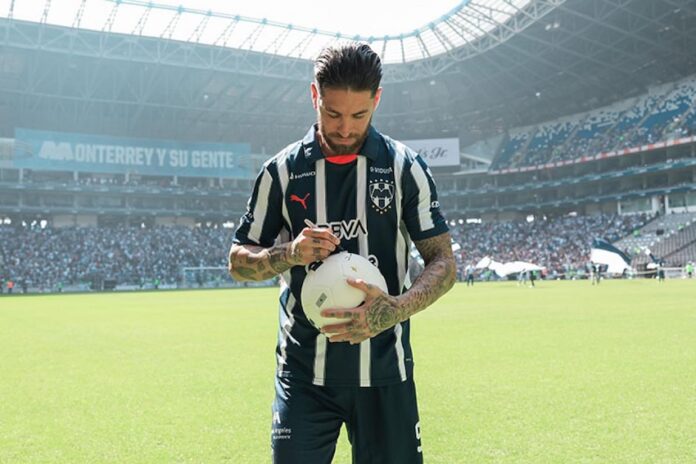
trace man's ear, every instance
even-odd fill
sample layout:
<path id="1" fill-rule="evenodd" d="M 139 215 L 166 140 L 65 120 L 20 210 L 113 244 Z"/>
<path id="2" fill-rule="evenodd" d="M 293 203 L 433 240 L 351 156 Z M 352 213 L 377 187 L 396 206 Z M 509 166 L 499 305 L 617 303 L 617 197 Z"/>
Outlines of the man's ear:
<path id="1" fill-rule="evenodd" d="M 311 96 L 313 107 L 316 111 L 318 108 L 319 90 L 317 85 L 316 82 L 312 82 L 310 85 Z"/>
<path id="2" fill-rule="evenodd" d="M 381 99 L 382 87 L 380 87 L 376 90 L 374 98 L 374 104 L 373 111 L 376 110 L 379 104 Z"/>

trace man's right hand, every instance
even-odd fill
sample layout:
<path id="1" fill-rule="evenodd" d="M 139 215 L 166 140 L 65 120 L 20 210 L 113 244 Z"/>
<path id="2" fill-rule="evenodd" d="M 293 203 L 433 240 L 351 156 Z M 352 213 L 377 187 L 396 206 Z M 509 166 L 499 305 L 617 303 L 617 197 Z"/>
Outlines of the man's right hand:
<path id="1" fill-rule="evenodd" d="M 288 261 L 293 265 L 307 265 L 313 262 L 322 260 L 328 257 L 336 248 L 340 244 L 340 240 L 326 228 L 315 228 L 305 227 L 290 245 L 288 256 Z"/>
<path id="2" fill-rule="evenodd" d="M 229 258 L 229 273 L 235 279 L 241 281 L 259 281 L 269 279 L 284 272 L 294 266 L 304 266 L 326 258 L 335 250 L 340 243 L 339 239 L 326 228 L 305 227 L 293 241 L 275 245 L 269 248 L 253 245 L 244 245 L 236 244 L 231 247 Z"/>

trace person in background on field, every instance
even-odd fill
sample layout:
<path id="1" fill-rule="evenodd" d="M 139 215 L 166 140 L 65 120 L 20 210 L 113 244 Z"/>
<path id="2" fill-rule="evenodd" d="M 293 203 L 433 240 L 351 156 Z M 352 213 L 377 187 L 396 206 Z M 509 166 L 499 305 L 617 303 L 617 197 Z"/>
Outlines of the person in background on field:
<path id="1" fill-rule="evenodd" d="M 475 268 L 473 264 L 469 263 L 466 267 L 465 272 L 466 278 L 466 282 L 467 286 L 473 286 L 474 284 L 474 278 Z"/>
<path id="2" fill-rule="evenodd" d="M 599 285 L 601 282 L 602 265 L 598 263 L 591 263 L 591 273 L 592 285 Z"/>
<path id="3" fill-rule="evenodd" d="M 665 282 L 665 278 L 664 261 L 660 258 L 657 264 L 657 276 L 658 282 Z"/>

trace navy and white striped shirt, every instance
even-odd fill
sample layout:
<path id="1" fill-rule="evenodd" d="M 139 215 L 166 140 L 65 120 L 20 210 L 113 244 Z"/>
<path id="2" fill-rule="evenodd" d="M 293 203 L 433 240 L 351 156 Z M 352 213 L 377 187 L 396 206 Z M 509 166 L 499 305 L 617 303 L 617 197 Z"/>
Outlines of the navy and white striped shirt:
<path id="1" fill-rule="evenodd" d="M 385 278 L 391 295 L 399 295 L 410 286 L 407 273 L 411 240 L 422 240 L 447 232 L 448 228 L 440 210 L 432 174 L 423 160 L 413 150 L 371 128 L 356 161 L 342 165 L 326 162 L 315 136 L 316 127 L 312 127 L 303 140 L 290 145 L 265 163 L 257 178 L 247 209 L 235 234 L 234 243 L 271 247 L 277 239 L 282 243 L 292 240 L 305 226 L 305 217 L 319 226 L 329 227 L 346 250 L 367 257 L 378 266 Z M 306 274 L 305 267 L 295 266 L 282 274 L 285 284 L 281 286 L 277 350 L 277 375 L 329 386 L 380 386 L 402 382 L 412 376 L 413 358 L 409 340 L 409 321 L 403 322 L 360 344 L 332 343 L 307 320 L 301 308 L 301 287 Z"/>

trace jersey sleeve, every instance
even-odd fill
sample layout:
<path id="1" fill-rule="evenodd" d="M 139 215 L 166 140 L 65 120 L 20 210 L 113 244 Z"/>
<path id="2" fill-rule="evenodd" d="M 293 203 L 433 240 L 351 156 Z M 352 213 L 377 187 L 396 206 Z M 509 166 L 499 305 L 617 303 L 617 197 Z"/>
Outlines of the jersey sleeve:
<path id="1" fill-rule="evenodd" d="M 412 240 L 422 240 L 439 235 L 449 230 L 445 219 L 441 212 L 436 190 L 431 171 L 421 157 L 416 155 L 409 169 L 405 170 L 403 178 L 403 213 L 402 217 L 410 236 Z"/>
<path id="2" fill-rule="evenodd" d="M 246 213 L 242 216 L 232 242 L 238 244 L 258 245 L 266 248 L 272 246 L 282 227 L 282 194 L 275 164 L 267 163 L 257 176 L 251 196 L 248 201 Z"/>

